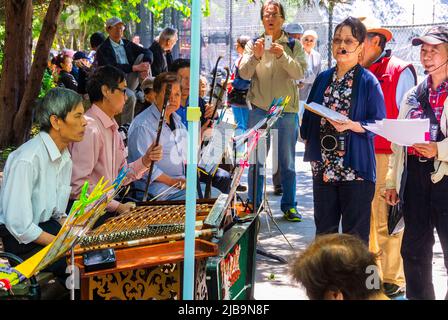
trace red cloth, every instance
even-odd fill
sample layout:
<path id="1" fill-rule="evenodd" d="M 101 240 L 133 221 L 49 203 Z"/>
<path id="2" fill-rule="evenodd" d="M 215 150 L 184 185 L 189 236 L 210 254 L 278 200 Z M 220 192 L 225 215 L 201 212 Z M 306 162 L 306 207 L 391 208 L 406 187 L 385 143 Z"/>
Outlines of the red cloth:
<path id="1" fill-rule="evenodd" d="M 386 108 L 386 119 L 395 119 L 398 117 L 399 109 L 396 102 L 396 95 L 397 87 L 401 73 L 408 67 L 415 73 L 413 66 L 393 56 L 391 56 L 389 51 L 386 55 L 377 62 L 371 65 L 369 69 L 376 77 L 380 83 L 384 97 Z M 392 152 L 389 141 L 380 136 L 375 136 L 375 153 L 386 154 L 391 154 Z"/>

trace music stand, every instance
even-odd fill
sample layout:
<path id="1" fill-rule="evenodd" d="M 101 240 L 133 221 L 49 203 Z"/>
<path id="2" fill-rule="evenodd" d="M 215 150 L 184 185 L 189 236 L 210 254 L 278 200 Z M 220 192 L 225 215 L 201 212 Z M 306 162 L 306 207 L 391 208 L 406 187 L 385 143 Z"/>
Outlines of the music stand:
<path id="1" fill-rule="evenodd" d="M 256 218 L 263 211 L 266 215 L 266 220 L 269 232 L 271 233 L 268 217 L 269 216 L 274 223 L 274 224 L 279 231 L 292 249 L 294 249 L 284 233 L 282 231 L 276 221 L 272 213 L 267 197 L 266 186 L 267 185 L 266 172 L 267 145 L 268 134 L 263 138 L 264 142 L 264 159 L 263 170 L 264 178 L 262 200 L 258 208 L 257 201 L 257 191 L 258 187 L 257 178 L 258 164 L 259 166 L 258 155 L 258 143 L 255 149 L 255 161 L 254 168 L 252 176 L 253 182 L 253 210 L 256 214 Z M 281 257 L 268 252 L 262 249 L 257 248 L 256 252 L 261 255 L 280 262 L 286 264 L 288 261 Z M 266 125 L 261 128 L 267 128 Z"/>

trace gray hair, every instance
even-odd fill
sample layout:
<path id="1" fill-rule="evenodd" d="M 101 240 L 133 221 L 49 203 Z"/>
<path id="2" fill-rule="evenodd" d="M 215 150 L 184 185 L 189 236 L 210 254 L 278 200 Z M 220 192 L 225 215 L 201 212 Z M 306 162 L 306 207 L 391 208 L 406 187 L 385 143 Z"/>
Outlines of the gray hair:
<path id="1" fill-rule="evenodd" d="M 177 30 L 177 29 L 167 27 L 163 29 L 159 35 L 158 40 L 159 43 L 166 43 L 167 41 L 172 39 L 177 36 L 178 31 Z"/>
<path id="2" fill-rule="evenodd" d="M 49 118 L 53 115 L 65 120 L 68 113 L 72 111 L 78 104 L 82 102 L 82 98 L 79 94 L 72 90 L 58 87 L 59 88 L 54 88 L 48 91 L 46 95 L 39 101 L 38 101 L 36 109 L 37 113 L 37 120 L 40 126 L 41 131 L 49 133 L 52 126 Z"/>

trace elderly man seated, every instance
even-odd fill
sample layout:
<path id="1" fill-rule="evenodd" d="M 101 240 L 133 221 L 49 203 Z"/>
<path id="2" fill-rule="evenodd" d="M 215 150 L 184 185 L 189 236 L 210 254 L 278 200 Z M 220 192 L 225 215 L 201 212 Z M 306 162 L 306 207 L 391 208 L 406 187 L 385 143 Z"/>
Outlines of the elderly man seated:
<path id="1" fill-rule="evenodd" d="M 180 80 L 176 74 L 177 73 L 167 72 L 161 74 L 155 78 L 153 88 L 156 94 L 155 103 L 146 109 L 137 116 L 131 124 L 128 137 L 129 161 L 133 161 L 141 156 L 145 149 L 156 140 L 158 125 L 164 101 L 165 91 L 167 84 L 171 84 L 172 88 L 170 97 L 165 112 L 165 121 L 162 126 L 159 144 L 163 145 L 163 159 L 155 163 L 148 191 L 151 195 L 158 196 L 158 200 L 185 200 L 185 186 L 187 155 L 187 131 L 176 111 L 180 107 L 181 97 Z M 134 186 L 137 190 L 135 195 L 137 199 L 142 199 L 144 191 L 146 187 L 147 175 L 142 179 L 134 182 Z M 226 181 L 216 188 L 223 192 L 228 192 L 230 185 L 230 178 L 227 172 L 227 177 L 222 177 L 221 182 Z M 216 197 L 220 192 L 212 187 L 212 197 Z"/>
<path id="2" fill-rule="evenodd" d="M 72 168 L 72 161 L 67 147 L 69 143 L 82 141 L 87 123 L 84 117 L 84 110 L 81 96 L 71 90 L 63 88 L 54 88 L 49 91 L 37 108 L 40 133 L 10 154 L 6 163 L 2 185 L 0 192 L 0 231 L 5 251 L 15 254 L 23 259 L 27 259 L 52 242 L 59 231 L 66 216 L 65 212 L 71 191 L 70 185 Z M 66 264 L 64 258 L 50 266 L 47 270 L 62 278 L 65 274 Z"/>

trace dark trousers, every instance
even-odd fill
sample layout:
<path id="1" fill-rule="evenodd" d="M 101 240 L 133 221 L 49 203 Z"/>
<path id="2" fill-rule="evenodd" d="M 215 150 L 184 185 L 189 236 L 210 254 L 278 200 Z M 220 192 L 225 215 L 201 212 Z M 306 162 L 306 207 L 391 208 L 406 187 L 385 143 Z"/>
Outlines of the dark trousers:
<path id="1" fill-rule="evenodd" d="M 25 260 L 32 256 L 45 247 L 34 242 L 23 244 L 19 243 L 9 231 L 4 227 L 4 234 L 2 237 L 5 252 L 6 251 L 14 254 Z M 61 280 L 65 279 L 68 275 L 66 272 L 67 265 L 65 256 L 45 269 L 46 272 L 51 272 L 57 276 Z M 48 233 L 56 236 L 61 228 L 59 222 L 53 219 L 48 220 L 50 221 L 44 222 L 39 224 L 39 227 L 44 231 Z"/>
<path id="2" fill-rule="evenodd" d="M 221 168 L 218 168 L 212 178 L 212 186 L 214 187 L 223 193 L 228 194 L 230 190 L 231 180 L 232 182 L 231 177 L 229 172 Z M 200 182 L 207 183 L 209 178 L 210 177 L 202 172 L 200 172 L 200 174 L 199 178 Z"/>
<path id="3" fill-rule="evenodd" d="M 430 173 L 434 171 L 434 166 L 433 161 L 421 163 L 416 156 L 408 156 L 407 177 L 403 198 L 404 202 L 403 207 L 403 213 L 405 225 L 401 250 L 401 254 L 403 258 L 405 278 L 406 280 L 406 295 L 408 299 L 431 300 L 435 299 L 435 295 L 432 280 L 432 266 L 434 238 L 434 228 L 436 228 L 441 244 L 444 256 L 444 263 L 446 268 L 448 268 L 448 178 L 446 175 L 440 182 L 433 184 L 430 179 Z"/>
<path id="4" fill-rule="evenodd" d="M 370 230 L 370 224 L 371 204 L 375 190 L 375 186 L 373 182 L 367 181 L 352 181 L 346 182 L 326 183 L 317 179 L 313 179 L 314 210 L 314 214 L 316 229 L 316 235 L 332 233 L 338 233 L 340 221 L 342 217 L 342 232 L 355 235 L 362 239 L 368 245 Z"/>

